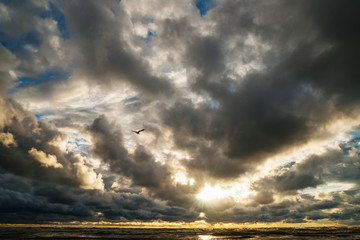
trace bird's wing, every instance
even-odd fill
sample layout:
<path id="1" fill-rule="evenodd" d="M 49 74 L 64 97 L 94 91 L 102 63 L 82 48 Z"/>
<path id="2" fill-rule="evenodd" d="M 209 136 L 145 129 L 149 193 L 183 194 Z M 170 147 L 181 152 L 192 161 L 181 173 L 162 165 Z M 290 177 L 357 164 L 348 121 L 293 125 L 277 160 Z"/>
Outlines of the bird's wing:
<path id="1" fill-rule="evenodd" d="M 146 129 L 142 129 L 140 130 L 134 131 L 136 130 L 130 130 L 133 132 L 138 134 Z"/>

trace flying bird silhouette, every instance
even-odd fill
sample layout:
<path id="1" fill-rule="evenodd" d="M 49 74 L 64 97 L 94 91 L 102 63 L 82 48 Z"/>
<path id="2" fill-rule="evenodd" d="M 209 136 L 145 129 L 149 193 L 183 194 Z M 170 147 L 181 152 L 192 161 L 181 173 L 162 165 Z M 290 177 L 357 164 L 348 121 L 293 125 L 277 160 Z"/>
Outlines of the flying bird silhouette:
<path id="1" fill-rule="evenodd" d="M 136 130 L 138 131 L 133 130 L 131 131 L 137 134 L 141 134 L 139 133 L 143 131 L 146 129 L 142 129 L 140 130 Z"/>

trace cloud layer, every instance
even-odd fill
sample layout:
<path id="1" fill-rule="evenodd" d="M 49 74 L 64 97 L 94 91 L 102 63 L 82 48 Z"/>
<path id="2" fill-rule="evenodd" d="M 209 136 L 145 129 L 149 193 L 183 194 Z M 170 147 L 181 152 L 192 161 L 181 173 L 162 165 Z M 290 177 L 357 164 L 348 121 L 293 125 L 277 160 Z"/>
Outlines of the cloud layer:
<path id="1" fill-rule="evenodd" d="M 1 222 L 96 221 L 157 220 L 190 222 L 200 220 L 211 222 L 300 222 L 324 220 L 348 224 L 359 224 L 358 184 L 359 166 L 359 71 L 356 65 L 360 39 L 356 24 L 360 20 L 356 10 L 360 6 L 356 0 L 343 3 L 336 1 L 213 1 L 210 7 L 205 1 L 125 1 L 118 1 L 26 1 L 0 1 L 0 12 L 0 179 Z M 208 201 L 197 196 L 205 186 L 217 191 L 219 197 Z M 139 136 L 130 131 L 139 128 L 146 128 Z"/>

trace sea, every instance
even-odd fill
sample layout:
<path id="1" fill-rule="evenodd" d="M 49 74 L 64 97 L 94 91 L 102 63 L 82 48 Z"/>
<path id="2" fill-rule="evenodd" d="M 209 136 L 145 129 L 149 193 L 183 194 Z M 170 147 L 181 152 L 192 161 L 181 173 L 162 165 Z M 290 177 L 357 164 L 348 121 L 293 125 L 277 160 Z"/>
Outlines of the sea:
<path id="1" fill-rule="evenodd" d="M 174 239 L 199 240 L 205 240 L 218 239 L 216 240 L 253 239 L 259 240 L 278 239 L 285 240 L 290 239 L 294 240 L 323 239 L 360 239 L 360 227 L 337 227 L 315 228 L 258 228 L 220 229 L 182 228 L 181 229 L 167 228 L 154 229 L 152 228 L 117 228 L 77 227 L 75 228 L 67 227 L 0 227 L 0 239 L 141 239 L 139 240 L 165 239 L 170 240 Z"/>

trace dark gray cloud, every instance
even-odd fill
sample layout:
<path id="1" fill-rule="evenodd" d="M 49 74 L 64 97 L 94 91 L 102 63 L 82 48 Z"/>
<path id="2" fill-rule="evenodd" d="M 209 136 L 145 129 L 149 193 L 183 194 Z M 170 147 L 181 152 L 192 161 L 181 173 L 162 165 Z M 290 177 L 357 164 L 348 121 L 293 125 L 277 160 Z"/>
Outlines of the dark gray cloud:
<path id="1" fill-rule="evenodd" d="M 242 207 L 235 207 L 224 210 L 216 210 L 213 208 L 204 209 L 208 221 L 211 222 L 225 221 L 230 220 L 234 222 L 272 222 L 283 221 L 287 223 L 304 223 L 309 220 L 330 219 L 335 220 L 356 222 L 358 219 L 358 213 L 359 205 L 352 202 L 356 197 L 344 193 L 340 196 L 336 193 L 331 193 L 326 197 L 330 198 L 322 200 L 307 196 L 302 195 L 297 198 L 296 201 L 290 200 L 284 200 L 276 203 L 268 201 L 264 202 L 257 202 L 262 205 L 257 205 Z M 353 214 L 349 213 L 353 210 Z"/>
<path id="2" fill-rule="evenodd" d="M 11 76 L 9 71 L 15 69 L 19 62 L 15 55 L 14 55 L 8 50 L 0 44 L 0 66 L 1 64 L 0 71 L 0 92 L 1 96 L 5 95 L 7 89 L 14 85 L 14 82 Z"/>
<path id="3" fill-rule="evenodd" d="M 236 222 L 265 222 L 284 221 L 290 223 L 297 223 L 306 222 L 306 219 L 310 220 L 329 219 L 346 223 L 346 221 L 356 222 L 358 218 L 359 201 L 357 200 L 359 183 L 358 178 L 359 170 L 358 166 L 359 158 L 359 154 L 357 136 L 348 141 L 340 144 L 342 147 L 331 149 L 322 154 L 316 155 L 312 155 L 298 163 L 291 162 L 280 167 L 272 174 L 266 176 L 252 183 L 252 190 L 256 192 L 249 198 L 253 201 L 243 208 L 236 207 L 232 204 L 224 209 L 217 209 L 213 206 L 204 208 L 208 221 L 225 221 L 225 219 L 231 219 Z M 350 184 L 350 190 L 343 190 L 340 184 Z M 289 196 L 289 200 L 283 200 L 279 202 L 279 199 L 285 199 Z M 353 216 L 350 212 L 353 211 Z M 349 211 L 346 209 L 353 209 Z"/>
<path id="4" fill-rule="evenodd" d="M 191 166 L 200 165 L 205 172 L 213 168 L 213 164 L 202 164 L 203 160 L 199 155 L 206 144 L 212 148 L 220 148 L 225 156 L 218 159 L 219 165 L 226 164 L 232 167 L 234 161 L 238 162 L 238 175 L 258 164 L 268 157 L 289 148 L 306 143 L 315 136 L 316 130 L 329 122 L 340 114 L 352 114 L 360 99 L 356 93 L 359 75 L 358 69 L 354 65 L 356 52 L 360 48 L 354 39 L 358 39 L 358 33 L 352 34 L 356 16 L 345 10 L 349 8 L 354 9 L 358 3 L 354 1 L 342 5 L 337 12 L 337 2 L 326 3 L 321 1 L 306 4 L 302 2 L 244 1 L 239 2 L 229 1 L 209 13 L 217 27 L 212 36 L 200 37 L 193 36 L 190 41 L 186 41 L 187 50 L 183 57 L 185 66 L 189 72 L 191 86 L 194 91 L 210 97 L 215 107 L 207 109 L 190 102 L 177 102 L 163 113 L 164 123 L 173 129 L 177 146 L 192 151 L 199 149 Z M 244 76 L 230 77 L 231 70 L 227 66 L 232 50 L 242 56 L 240 63 L 246 64 L 255 61 L 254 65 L 262 65 L 262 71 L 248 71 Z M 251 37 L 259 44 L 267 47 L 258 49 L 245 42 Z M 175 136 L 178 129 L 186 129 L 181 136 Z M 223 177 L 231 177 L 237 175 L 229 172 Z M 323 4 L 327 5 L 326 10 L 322 8 Z M 231 172 L 235 168 L 227 168 Z"/>
<path id="5" fill-rule="evenodd" d="M 0 176 L 1 180 L 0 189 L 1 193 L 0 204 L 2 215 L 1 222 L 19 222 L 19 218 L 24 222 L 44 222 L 56 220 L 62 221 L 85 220 L 96 221 L 105 218 L 109 220 L 118 220 L 122 218 L 130 220 L 145 220 L 160 219 L 173 221 L 178 219 L 173 214 L 175 208 L 169 207 L 153 200 L 150 196 L 172 202 L 171 204 L 180 205 L 189 204 L 188 187 L 178 187 L 172 184 L 169 171 L 166 166 L 156 162 L 151 154 L 142 146 L 138 146 L 133 154 L 128 154 L 127 150 L 122 146 L 122 135 L 119 127 L 116 127 L 114 123 L 109 123 L 104 116 L 97 118 L 86 130 L 91 133 L 94 141 L 94 153 L 101 157 L 104 163 L 110 164 L 110 172 L 130 178 L 134 187 L 138 186 L 148 189 L 150 197 L 145 197 L 143 193 L 124 189 L 114 192 L 109 189 L 105 192 L 98 189 L 102 181 L 92 168 L 81 161 L 80 157 L 71 152 L 65 152 L 57 146 L 56 140 L 61 140 L 64 136 L 52 125 L 42 120 L 38 121 L 13 100 L 1 99 L 1 110 L 5 114 L 0 123 L 1 133 Z M 198 214 L 190 209 L 181 208 L 177 216 L 182 219 L 195 220 Z M 50 162 L 51 155 L 62 167 L 56 167 Z M 40 161 L 32 152 L 33 147 L 36 153 L 41 157 Z M 7 145 L 5 140 L 12 136 Z"/>
<path id="6" fill-rule="evenodd" d="M 359 151 L 354 143 L 355 138 L 339 145 L 348 145 L 352 150 L 350 156 L 348 152 L 349 149 L 344 150 L 343 148 L 329 150 L 323 154 L 319 155 L 313 155 L 298 163 L 293 163 L 285 165 L 276 170 L 274 174 L 265 177 L 253 183 L 252 188 L 260 193 L 265 189 L 270 190 L 279 194 L 297 194 L 299 190 L 303 190 L 307 188 L 314 188 L 319 187 L 319 189 L 329 183 L 351 183 L 355 186 L 359 186 L 358 175 L 359 177 L 359 168 L 357 167 L 359 159 Z"/>
<path id="7" fill-rule="evenodd" d="M 301 163 L 296 164 L 289 168 L 283 168 L 278 172 L 276 176 L 272 177 L 267 177 L 261 180 L 254 184 L 253 188 L 258 190 L 267 189 L 272 189 L 278 192 L 283 193 L 292 194 L 296 194 L 297 190 L 304 189 L 310 187 L 316 187 L 324 183 L 325 183 L 322 178 L 323 174 L 323 170 L 322 166 L 325 160 L 317 156 L 312 156 L 312 157 Z"/>
<path id="8" fill-rule="evenodd" d="M 172 83 L 167 79 L 153 74 L 150 65 L 137 54 L 132 51 L 123 35 L 124 27 L 128 24 L 129 20 L 126 15 L 126 11 L 122 7 L 122 5 L 112 1 L 108 1 L 101 3 L 94 1 L 90 1 L 86 3 L 80 1 L 65 3 L 64 13 L 66 17 L 71 37 L 69 44 L 71 49 L 76 52 L 75 60 L 84 74 L 98 84 L 105 86 L 109 86 L 109 84 L 124 81 L 130 84 L 143 93 L 149 94 L 170 96 L 174 91 Z M 85 7 L 87 11 L 83 11 Z"/>
<path id="9" fill-rule="evenodd" d="M 151 153 L 144 146 L 138 145 L 133 153 L 129 153 L 123 144 L 122 132 L 119 125 L 118 127 L 115 122 L 110 123 L 104 115 L 102 115 L 94 120 L 94 121 L 91 125 L 86 127 L 86 131 L 90 133 L 92 137 L 93 143 L 92 151 L 101 158 L 103 162 L 109 164 L 110 172 L 119 174 L 131 179 L 133 185 L 136 186 L 144 187 L 148 190 L 150 194 L 161 199 L 168 201 L 172 204 L 179 205 L 188 204 L 193 196 L 195 189 L 185 185 L 186 186 L 177 185 L 173 183 L 170 170 L 168 166 L 156 161 Z"/>
<path id="10" fill-rule="evenodd" d="M 61 32 L 58 28 L 58 19 L 53 19 L 50 15 L 52 4 L 47 1 L 29 1 L 25 3 L 21 1 L 1 1 L 3 18 L 0 22 L 1 34 L 0 39 L 1 43 L 19 59 L 19 63 L 16 69 L 16 73 L 20 76 L 31 77 L 36 77 L 44 72 L 59 71 L 65 70 L 69 64 L 64 57 L 64 51 L 62 47 L 63 40 L 61 36 Z"/>
<path id="11" fill-rule="evenodd" d="M 310 187 L 316 187 L 322 183 L 340 180 L 344 181 L 357 181 L 358 168 L 353 168 L 359 160 L 357 154 L 349 156 L 349 150 L 340 149 L 331 151 L 323 155 L 310 157 L 301 163 L 295 164 L 289 164 L 279 169 L 279 174 L 272 178 L 268 177 L 257 183 L 255 190 L 260 191 L 253 199 L 264 207 L 233 208 L 233 203 L 222 202 L 220 207 L 205 205 L 198 209 L 188 209 L 182 208 L 193 204 L 188 199 L 181 202 L 180 197 L 192 190 L 188 187 L 176 186 L 169 182 L 167 168 L 154 161 L 153 156 L 142 146 L 138 146 L 133 154 L 129 154 L 123 146 L 123 141 L 120 128 L 114 123 L 109 123 L 105 116 L 100 116 L 86 129 L 92 134 L 94 142 L 94 152 L 110 165 L 110 171 L 131 178 L 133 184 L 146 188 L 153 196 L 183 207 L 168 207 L 155 202 L 150 198 L 138 193 L 124 192 L 100 194 L 96 191 L 81 189 L 75 184 L 70 185 L 58 176 L 57 181 L 47 177 L 46 171 L 56 174 L 48 168 L 43 168 L 41 177 L 33 176 L 26 174 L 20 177 L 14 175 L 22 175 L 22 172 L 15 171 L 7 166 L 1 166 L 11 173 L 1 172 L 1 185 L 2 221 L 11 222 L 18 222 L 18 218 L 13 215 L 14 211 L 22 218 L 22 222 L 33 222 L 34 218 L 29 216 L 36 214 L 36 222 L 44 222 L 55 219 L 63 221 L 80 220 L 117 220 L 124 218 L 131 220 L 144 220 L 159 219 L 173 221 L 180 219 L 190 221 L 196 220 L 199 211 L 204 211 L 209 222 L 225 221 L 246 222 L 269 222 L 285 220 L 287 222 L 305 222 L 305 217 L 312 220 L 329 218 L 334 220 L 343 221 L 357 216 L 345 210 L 334 213 L 322 210 L 345 207 L 354 210 L 358 209 L 357 195 L 356 191 L 342 194 L 332 194 L 328 200 L 317 200 L 312 197 L 304 197 L 297 201 L 286 201 L 279 203 L 273 203 L 273 194 L 291 194 L 295 191 Z M 22 125 L 14 128 L 13 132 L 15 141 L 19 139 L 15 133 L 21 131 L 26 134 L 26 126 Z M 354 140 L 350 140 L 346 145 L 355 149 Z M 54 137 L 49 134 L 40 141 L 48 141 Z M 17 149 L 23 146 L 22 141 L 17 141 Z M 35 121 L 27 120 L 36 125 Z M 19 107 L 13 102 L 12 106 Z M 10 145 L 6 148 L 15 148 Z M 97 215 L 98 211 L 103 214 Z M 18 159 L 16 164 L 20 163 Z"/>
<path id="12" fill-rule="evenodd" d="M 162 44 L 170 48 L 172 48 L 172 46 L 177 46 L 181 47 L 183 46 L 190 41 L 195 33 L 195 28 L 191 26 L 191 24 L 188 19 L 184 18 L 179 18 L 181 19 L 165 19 L 161 25 L 160 38 Z"/>
<path id="13" fill-rule="evenodd" d="M 1 172 L 0 177 L 1 181 L 0 188 L 1 195 L 0 200 L 0 209 L 2 213 L 0 221 L 10 223 L 44 223 L 55 220 L 64 222 L 73 221 L 99 221 L 103 220 L 110 221 L 117 221 L 126 219 L 131 220 L 148 220 L 157 219 L 168 220 L 172 218 L 172 221 L 177 220 L 178 217 L 183 218 L 184 213 L 183 209 L 175 215 L 175 209 L 167 207 L 155 202 L 151 199 L 146 197 L 142 194 L 122 192 L 115 193 L 107 192 L 101 193 L 97 191 L 76 188 L 21 177 L 8 173 Z"/>
<path id="14" fill-rule="evenodd" d="M 312 155 L 301 161 L 287 164 L 253 182 L 246 204 L 236 202 L 236 196 L 221 199 L 216 203 L 206 203 L 196 200 L 196 195 L 207 184 L 231 183 L 260 169 L 267 158 L 326 136 L 326 127 L 336 119 L 357 117 L 359 100 L 358 90 L 360 73 L 356 65 L 359 49 L 360 35 L 355 26 L 360 20 L 356 10 L 360 8 L 358 1 L 282 1 L 252 0 L 248 1 L 225 1 L 200 18 L 189 13 L 159 18 L 157 11 L 141 16 L 141 10 L 131 13 L 130 2 L 110 1 L 50 1 L 0 1 L 0 95 L 22 99 L 24 106 L 9 98 L 0 98 L 0 200 L 1 222 L 31 222 L 35 215 L 36 221 L 109 220 L 140 220 L 193 221 L 199 219 L 200 212 L 205 212 L 207 222 L 269 222 L 280 221 L 299 223 L 309 220 L 329 219 L 339 222 L 359 223 L 359 136 L 340 144 L 338 149 L 327 149 L 325 154 Z M 60 142 L 67 141 L 67 136 L 56 127 L 78 129 L 91 136 L 91 144 L 80 154 L 62 148 Z M 90 100 L 93 90 L 100 86 L 100 91 L 125 94 L 131 89 L 137 91 L 110 101 L 104 96 L 94 96 L 102 100 L 90 107 L 81 102 L 66 101 L 83 90 L 85 82 Z M 42 114 L 50 116 L 52 121 L 38 120 L 23 108 L 34 103 L 43 101 L 66 102 L 61 109 L 56 106 L 45 110 L 39 105 Z M 120 127 L 140 123 L 147 131 L 136 141 Z M 326 187 L 332 183 L 348 184 L 348 190 L 326 191 Z M 176 182 L 174 178 L 180 169 L 188 178 L 188 184 Z M 148 35 L 147 39 L 136 36 L 140 26 Z M 44 76 L 55 72 L 65 72 L 48 79 Z M 16 82 L 16 77 L 24 82 L 8 91 Z M 91 165 L 99 160 L 99 166 Z"/>
<path id="15" fill-rule="evenodd" d="M 58 94 L 70 91 L 65 85 L 71 85 L 71 80 L 66 77 L 49 81 L 43 77 L 48 73 L 67 72 L 69 76 L 74 72 L 81 75 L 91 84 L 99 85 L 109 90 L 120 82 L 129 84 L 142 94 L 159 96 L 163 95 L 168 97 L 175 93 L 174 85 L 166 78 L 153 72 L 150 64 L 138 53 L 133 50 L 129 43 L 138 39 L 132 37 L 128 39 L 125 32 L 131 29 L 131 20 L 121 4 L 113 1 L 106 1 L 100 4 L 95 1 L 90 1 L 86 3 L 79 1 L 64 4 L 58 1 L 45 2 L 29 1 L 25 5 L 19 1 L 10 2 L 6 1 L 1 5 L 3 10 L 7 15 L 0 24 L 3 33 L 0 37 L 0 41 L 20 60 L 15 72 L 21 77 L 30 77 L 38 80 L 27 84 L 18 86 L 27 97 L 52 99 L 62 97 Z"/>
<path id="16" fill-rule="evenodd" d="M 232 221 L 241 223 L 248 222 L 253 222 L 251 223 L 260 222 L 274 222 L 284 220 L 290 222 L 304 222 L 305 214 L 290 210 L 291 207 L 297 203 L 290 201 L 282 201 L 282 202 L 270 205 L 260 207 L 256 208 L 248 207 L 235 207 L 229 210 L 224 213 L 212 211 L 207 212 L 207 215 L 210 220 L 208 221 L 226 221 L 226 219 L 232 219 Z"/>
<path id="17" fill-rule="evenodd" d="M 262 204 L 268 204 L 273 202 L 274 200 L 273 195 L 274 194 L 270 191 L 265 190 L 263 191 L 258 192 L 254 199 L 255 202 Z"/>
<path id="18" fill-rule="evenodd" d="M 34 116 L 24 110 L 19 104 L 12 100 L 6 99 L 0 99 L 0 106 L 1 110 L 4 114 L 0 122 L 1 135 L 2 135 L 0 148 L 2 153 L 0 155 L 1 159 L 0 164 L 1 168 L 14 174 L 43 181 L 47 181 L 77 187 L 90 185 L 84 173 L 88 167 L 84 165 L 80 158 L 72 152 L 66 152 L 59 148 L 59 143 L 65 140 L 66 136 L 60 132 L 52 125 L 43 120 L 37 121 Z M 97 177 L 94 171 L 92 176 L 98 179 L 92 182 L 94 188 L 98 188 L 101 180 Z"/>
<path id="19" fill-rule="evenodd" d="M 0 206 L 2 214 L 1 218 L 1 222 L 11 222 L 18 223 L 20 217 L 22 222 L 35 222 L 52 221 L 56 219 L 63 221 L 75 220 L 77 218 L 87 218 L 93 215 L 92 211 L 80 202 L 80 198 L 85 196 L 85 190 L 62 185 L 53 181 L 48 182 L 40 180 L 34 180 L 30 178 L 18 176 L 8 172 L 1 171 L 0 176 L 1 181 L 0 190 L 1 194 L 0 201 Z"/>

